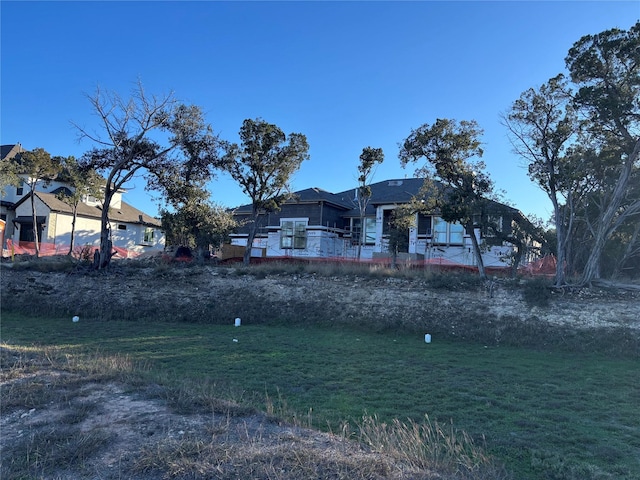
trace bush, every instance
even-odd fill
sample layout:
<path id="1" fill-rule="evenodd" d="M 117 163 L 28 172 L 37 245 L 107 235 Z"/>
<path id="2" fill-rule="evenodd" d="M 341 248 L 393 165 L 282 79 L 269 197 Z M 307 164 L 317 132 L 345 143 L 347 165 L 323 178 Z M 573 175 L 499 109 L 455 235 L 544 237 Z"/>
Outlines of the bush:
<path id="1" fill-rule="evenodd" d="M 551 285 L 548 279 L 542 278 L 535 278 L 526 281 L 522 287 L 522 295 L 525 302 L 530 306 L 547 307 L 551 297 Z"/>

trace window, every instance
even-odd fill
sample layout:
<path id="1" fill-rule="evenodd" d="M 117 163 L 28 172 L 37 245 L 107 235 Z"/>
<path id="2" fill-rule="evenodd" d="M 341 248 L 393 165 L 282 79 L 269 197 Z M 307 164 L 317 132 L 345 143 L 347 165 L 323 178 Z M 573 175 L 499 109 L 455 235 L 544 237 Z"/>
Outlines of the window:
<path id="1" fill-rule="evenodd" d="M 285 249 L 305 249 L 307 242 L 307 224 L 308 220 L 281 220 L 280 244 L 280 248 Z"/>
<path id="2" fill-rule="evenodd" d="M 144 231 L 144 235 L 143 240 L 144 243 L 153 243 L 154 241 L 154 235 L 155 231 L 153 228 L 147 227 L 146 227 Z"/>
<path id="3" fill-rule="evenodd" d="M 418 235 L 423 235 L 430 236 L 432 233 L 432 217 L 428 215 L 418 214 L 418 218 L 417 231 Z"/>
<path id="4" fill-rule="evenodd" d="M 365 237 L 364 244 L 370 245 L 375 244 L 376 232 L 376 221 L 375 217 L 365 217 Z M 359 218 L 353 218 L 351 223 L 352 237 L 352 243 L 356 244 L 360 243 L 361 239 L 361 227 Z"/>
<path id="5" fill-rule="evenodd" d="M 460 223 L 449 223 L 445 221 L 440 217 L 434 216 L 433 219 L 433 242 L 437 244 L 450 244 L 461 245 L 463 244 L 464 228 Z"/>
<path id="6" fill-rule="evenodd" d="M 24 182 L 22 179 L 19 184 L 16 188 L 16 195 L 19 196 L 23 195 L 24 189 Z"/>
<path id="7" fill-rule="evenodd" d="M 127 230 L 127 225 L 125 224 L 118 224 L 117 229 L 120 230 Z"/>

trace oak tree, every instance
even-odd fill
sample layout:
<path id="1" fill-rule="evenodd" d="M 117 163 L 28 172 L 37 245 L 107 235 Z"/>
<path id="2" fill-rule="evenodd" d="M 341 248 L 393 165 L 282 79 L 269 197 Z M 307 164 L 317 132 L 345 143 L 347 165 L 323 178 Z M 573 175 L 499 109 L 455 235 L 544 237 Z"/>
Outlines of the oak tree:
<path id="1" fill-rule="evenodd" d="M 257 232 L 259 216 L 266 211 L 278 210 L 281 204 L 290 198 L 289 183 L 293 174 L 298 171 L 303 161 L 309 158 L 308 151 L 309 147 L 305 135 L 298 133 L 292 133 L 287 137 L 283 131 L 275 125 L 259 119 L 245 119 L 239 131 L 240 145 L 234 144 L 229 145 L 226 155 L 224 168 L 239 185 L 251 201 L 252 211 L 248 225 L 249 230 L 246 247 L 243 257 L 243 262 L 246 266 L 250 263 L 251 249 Z"/>
<path id="2" fill-rule="evenodd" d="M 95 94 L 87 97 L 100 122 L 100 131 L 96 132 L 77 125 L 81 137 L 90 140 L 96 145 L 81 158 L 81 166 L 93 168 L 104 174 L 105 178 L 101 224 L 100 246 L 98 268 L 107 268 L 113 255 L 109 217 L 109 211 L 114 195 L 128 184 L 135 176 L 142 175 L 148 179 L 161 174 L 173 165 L 184 161 L 183 157 L 174 153 L 184 139 L 189 136 L 193 128 L 193 110 L 180 104 L 171 93 L 162 96 L 148 95 L 140 82 L 127 100 L 116 93 L 103 91 L 99 87 Z"/>
<path id="3" fill-rule="evenodd" d="M 446 222 L 460 222 L 471 239 L 474 254 L 481 278 L 486 278 L 480 245 L 475 231 L 478 226 L 473 219 L 483 207 L 493 190 L 493 182 L 484 171 L 484 164 L 476 159 L 483 155 L 480 138 L 483 132 L 475 121 L 458 121 L 447 119 L 437 119 L 433 125 L 425 124 L 412 131 L 401 146 L 399 157 L 403 166 L 423 160 L 428 162 L 419 168 L 416 174 L 437 180 L 442 186 L 438 204 L 441 216 Z"/>
<path id="4" fill-rule="evenodd" d="M 30 151 L 23 152 L 17 160 L 19 164 L 17 168 L 19 173 L 24 174 L 26 178 L 24 182 L 30 191 L 30 200 L 32 215 L 33 239 L 35 246 L 35 254 L 38 258 L 40 251 L 40 240 L 41 230 L 37 222 L 36 207 L 35 198 L 38 185 L 48 185 L 61 172 L 61 164 L 57 158 L 52 158 L 48 152 L 41 148 L 36 148 Z"/>
<path id="5" fill-rule="evenodd" d="M 61 169 L 59 177 L 61 181 L 65 182 L 70 188 L 66 188 L 62 190 L 56 195 L 58 199 L 70 206 L 72 210 L 72 219 L 70 237 L 70 243 L 68 255 L 72 256 L 75 245 L 75 234 L 78 208 L 79 204 L 89 197 L 100 198 L 104 187 L 104 179 L 94 170 L 81 167 L 76 158 L 72 156 L 59 158 Z"/>

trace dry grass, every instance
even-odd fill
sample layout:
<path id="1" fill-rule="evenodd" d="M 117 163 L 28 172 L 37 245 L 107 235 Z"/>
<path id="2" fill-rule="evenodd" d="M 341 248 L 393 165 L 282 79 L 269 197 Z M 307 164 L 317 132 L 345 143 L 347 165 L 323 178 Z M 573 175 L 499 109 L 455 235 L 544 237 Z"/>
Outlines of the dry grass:
<path id="1" fill-rule="evenodd" d="M 476 447 L 465 433 L 446 432 L 436 424 L 395 423 L 388 425 L 367 417 L 353 431 L 347 427 L 337 435 L 321 433 L 306 427 L 312 424 L 311 411 L 307 418 L 296 418 L 281 397 L 266 400 L 265 415 L 215 396 L 216 385 L 165 378 L 166 385 L 144 385 L 153 376 L 147 365 L 136 363 L 126 356 L 106 356 L 97 352 L 87 355 L 63 355 L 57 348 L 17 347 L 4 344 L 0 348 L 2 367 L 2 392 L 3 432 L 0 471 L 2 478 L 49 478 L 70 479 L 95 478 L 97 471 L 102 479 L 128 478 L 145 480 L 189 478 L 298 480 L 307 479 L 471 479 L 500 478 L 488 474 L 491 463 L 481 449 Z M 119 433 L 113 425 L 97 423 L 94 418 L 114 413 L 105 411 L 110 400 L 95 393 L 101 389 L 114 391 L 114 382 L 124 386 L 115 392 L 119 399 L 130 395 L 157 409 L 157 403 L 172 405 L 172 414 L 155 415 L 158 426 L 149 425 L 151 418 L 144 421 L 146 431 L 162 431 L 160 438 L 140 438 L 136 443 L 123 446 L 117 464 L 104 465 L 112 449 L 132 433 Z M 190 426 L 188 431 L 171 429 L 181 421 Z M 146 392 L 147 400 L 140 399 L 140 392 Z"/>

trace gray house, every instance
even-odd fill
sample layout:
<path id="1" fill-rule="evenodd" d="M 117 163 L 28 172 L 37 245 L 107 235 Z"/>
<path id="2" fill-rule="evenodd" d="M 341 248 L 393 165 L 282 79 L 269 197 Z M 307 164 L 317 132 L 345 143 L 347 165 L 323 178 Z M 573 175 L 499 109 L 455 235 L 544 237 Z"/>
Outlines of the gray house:
<path id="1" fill-rule="evenodd" d="M 424 183 L 423 178 L 406 178 L 381 181 L 370 185 L 371 195 L 362 226 L 356 197 L 357 188 L 334 194 L 318 188 L 311 188 L 295 192 L 279 211 L 265 212 L 258 218 L 258 232 L 253 243 L 253 256 L 315 258 L 356 259 L 360 248 L 360 260 L 373 260 L 389 257 L 389 243 L 392 213 L 400 205 L 409 203 L 419 192 Z M 431 214 L 415 214 L 413 226 L 406 231 L 406 241 L 401 242 L 400 258 L 424 263 L 474 266 L 476 262 L 472 249 L 471 239 L 461 224 L 446 222 L 435 212 Z M 517 247 L 513 243 L 496 241 L 495 234 L 478 227 L 474 233 L 484 246 L 483 258 L 485 266 L 504 267 L 509 264 Z M 493 225 L 498 225 L 502 238 L 507 238 L 517 224 L 529 223 L 527 219 L 516 209 L 497 202 L 489 202 Z M 237 229 L 231 236 L 231 245 L 247 246 L 248 229 L 246 225 Z M 244 205 L 234 210 L 235 218 L 241 221 L 250 218 L 252 205 Z M 534 239 L 527 239 L 528 247 L 535 247 Z M 530 260 L 534 249 L 528 248 L 529 256 L 524 261 Z"/>

